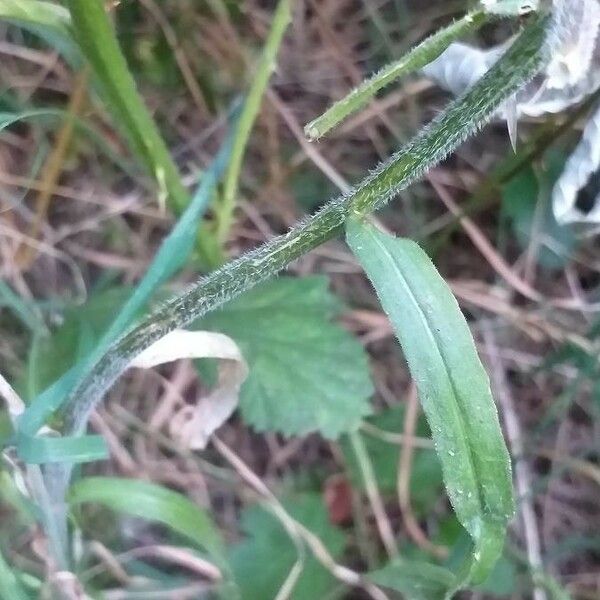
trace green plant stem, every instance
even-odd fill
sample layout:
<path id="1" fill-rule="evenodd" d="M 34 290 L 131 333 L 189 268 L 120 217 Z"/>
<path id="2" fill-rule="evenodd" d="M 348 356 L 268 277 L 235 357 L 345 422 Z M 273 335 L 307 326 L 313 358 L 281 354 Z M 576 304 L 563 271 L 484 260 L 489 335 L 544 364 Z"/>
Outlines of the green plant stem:
<path id="1" fill-rule="evenodd" d="M 63 410 L 65 435 L 79 434 L 85 429 L 90 412 L 98 405 L 106 391 L 127 367 L 132 358 L 173 329 L 184 326 L 281 271 L 290 263 L 338 234 L 349 216 L 353 214 L 367 214 L 384 206 L 400 191 L 420 177 L 425 171 L 441 161 L 462 142 L 492 117 L 502 103 L 509 98 L 539 71 L 545 59 L 544 44 L 546 17 L 541 17 L 528 25 L 510 49 L 479 83 L 425 128 L 405 147 L 378 168 L 347 195 L 331 201 L 313 216 L 297 225 L 286 234 L 278 237 L 215 271 L 147 317 L 123 337 L 113 344 L 66 400 Z"/>
<path id="2" fill-rule="evenodd" d="M 261 102 L 268 84 L 269 79 L 276 66 L 276 59 L 283 36 L 291 20 L 292 12 L 292 0 L 280 0 L 273 17 L 272 26 L 266 41 L 260 62 L 257 68 L 237 126 L 237 131 L 229 164 L 223 187 L 223 196 L 217 212 L 217 238 L 222 246 L 231 228 L 239 184 L 239 180 L 244 154 L 251 131 L 261 106 Z"/>
<path id="3" fill-rule="evenodd" d="M 345 119 L 368 104 L 371 99 L 381 90 L 401 77 L 419 70 L 438 57 L 457 39 L 475 31 L 493 17 L 480 10 L 469 13 L 449 26 L 437 32 L 418 45 L 401 59 L 384 67 L 366 80 L 344 98 L 334 104 L 321 116 L 306 125 L 305 130 L 306 135 L 312 139 L 317 139 L 323 136 Z"/>

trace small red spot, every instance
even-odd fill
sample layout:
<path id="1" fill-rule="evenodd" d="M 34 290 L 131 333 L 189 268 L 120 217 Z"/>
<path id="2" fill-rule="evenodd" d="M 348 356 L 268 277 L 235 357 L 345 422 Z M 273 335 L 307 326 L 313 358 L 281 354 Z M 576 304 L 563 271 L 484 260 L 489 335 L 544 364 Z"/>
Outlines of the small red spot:
<path id="1" fill-rule="evenodd" d="M 344 475 L 340 474 L 329 476 L 324 485 L 323 496 L 328 512 L 330 522 L 336 525 L 340 525 L 349 524 L 352 520 L 353 515 L 352 506 L 352 488 L 350 483 Z"/>

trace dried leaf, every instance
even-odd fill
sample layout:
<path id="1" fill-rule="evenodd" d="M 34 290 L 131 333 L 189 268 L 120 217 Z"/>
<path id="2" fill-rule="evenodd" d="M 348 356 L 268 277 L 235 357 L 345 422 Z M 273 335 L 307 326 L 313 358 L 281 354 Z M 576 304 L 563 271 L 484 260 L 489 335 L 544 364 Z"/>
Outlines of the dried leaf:
<path id="1" fill-rule="evenodd" d="M 200 331 L 174 330 L 149 347 L 135 358 L 129 366 L 148 369 L 158 365 L 180 359 L 205 358 L 216 358 L 220 360 L 218 382 L 210 394 L 198 400 L 196 404 L 183 407 L 171 420 L 170 429 L 171 435 L 189 449 L 201 449 L 205 448 L 211 435 L 229 418 L 238 405 L 240 388 L 248 374 L 247 365 L 236 343 L 229 337 L 219 333 Z"/>

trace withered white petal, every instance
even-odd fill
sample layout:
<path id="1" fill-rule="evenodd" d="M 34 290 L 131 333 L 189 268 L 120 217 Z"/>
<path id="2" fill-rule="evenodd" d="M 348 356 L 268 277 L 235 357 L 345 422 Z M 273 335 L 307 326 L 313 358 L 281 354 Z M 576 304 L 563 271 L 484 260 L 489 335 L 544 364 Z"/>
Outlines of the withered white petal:
<path id="1" fill-rule="evenodd" d="M 180 409 L 172 418 L 170 424 L 170 434 L 188 449 L 203 449 L 207 444 L 211 435 L 226 421 L 237 408 L 241 386 L 248 374 L 248 367 L 237 344 L 229 337 L 219 333 L 200 331 L 174 330 L 146 349 L 131 362 L 130 366 L 147 369 L 163 363 L 181 359 L 200 358 L 206 357 L 219 359 L 219 371 L 217 384 L 210 394 L 198 399 L 195 404 L 187 405 Z"/>
<path id="2" fill-rule="evenodd" d="M 423 73 L 441 87 L 455 95 L 460 95 L 470 88 L 488 71 L 504 52 L 504 48 L 500 47 L 489 50 L 483 50 L 463 43 L 452 43 L 447 50 L 423 69 Z"/>
<path id="3" fill-rule="evenodd" d="M 600 88 L 600 0 L 552 0 L 552 17 L 546 42 L 550 59 L 545 71 L 499 111 L 497 117 L 507 119 L 512 144 L 516 136 L 515 112 L 518 117 L 539 117 L 549 113 L 558 113 L 576 105 Z M 577 222 L 600 223 L 600 190 L 594 188 L 600 180 L 600 110 L 588 122 L 582 141 L 568 160 L 563 174 L 555 187 L 552 200 L 556 218 L 563 223 Z M 455 95 L 462 94 L 477 82 L 501 56 L 507 44 L 484 50 L 455 42 L 435 61 L 423 70 L 424 74 Z M 512 13 L 517 3 L 488 1 L 483 0 L 483 6 L 495 13 L 499 9 Z M 594 196 L 586 199 L 593 204 L 590 210 L 580 210 L 577 206 L 582 194 Z"/>
<path id="4" fill-rule="evenodd" d="M 552 17 L 549 28 L 547 42 L 550 52 L 551 59 L 546 70 L 547 74 L 547 86 L 551 89 L 563 89 L 573 86 L 585 79 L 591 68 L 600 26 L 600 3 L 596 0 L 553 0 Z"/>
<path id="5" fill-rule="evenodd" d="M 600 223 L 600 160 L 600 107 L 588 122 L 580 143 L 568 159 L 566 166 L 553 191 L 553 210 L 558 221 L 562 223 L 581 222 L 586 223 Z M 591 197 L 583 199 L 590 203 L 589 210 L 583 210 L 577 206 L 581 193 Z"/>

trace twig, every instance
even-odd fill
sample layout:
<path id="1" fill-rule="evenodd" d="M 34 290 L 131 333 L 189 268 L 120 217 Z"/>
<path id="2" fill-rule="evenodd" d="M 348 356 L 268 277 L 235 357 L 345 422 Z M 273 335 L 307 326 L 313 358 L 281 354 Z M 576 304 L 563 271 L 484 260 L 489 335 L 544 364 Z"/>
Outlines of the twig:
<path id="1" fill-rule="evenodd" d="M 384 430 L 377 427 L 370 423 L 365 421 L 361 425 L 360 429 L 366 434 L 390 444 L 403 446 L 410 442 L 410 445 L 414 448 L 433 450 L 434 448 L 433 440 L 412 435 L 408 437 L 405 433 L 400 434 Z"/>
<path id="2" fill-rule="evenodd" d="M 295 138 L 304 153 L 325 176 L 344 193 L 348 193 L 351 189 L 350 185 L 345 179 L 321 153 L 315 145 L 310 143 L 306 138 L 302 127 L 298 122 L 290 110 L 274 90 L 268 89 L 266 93 L 269 100 L 283 119 Z"/>
<path id="3" fill-rule="evenodd" d="M 536 583 L 537 575 L 543 568 L 541 554 L 540 537 L 533 504 L 530 497 L 531 489 L 531 476 L 528 465 L 523 458 L 523 444 L 521 428 L 516 413 L 512 396 L 509 390 L 502 361 L 498 352 L 495 336 L 489 324 L 485 320 L 482 324 L 482 331 L 485 344 L 487 348 L 492 374 L 492 382 L 496 392 L 496 396 L 501 407 L 509 443 L 515 463 L 515 475 L 517 491 L 519 496 L 521 509 L 521 516 L 524 528 L 525 541 L 528 559 L 534 585 L 533 600 L 548 600 L 545 590 Z"/>
<path id="4" fill-rule="evenodd" d="M 37 239 L 47 212 L 61 173 L 64 166 L 65 156 L 71 144 L 76 120 L 86 103 L 88 81 L 90 70 L 86 65 L 77 76 L 74 89 L 71 95 L 65 118 L 56 138 L 55 144 L 42 169 L 40 180 L 42 187 L 37 196 L 35 204 L 35 216 L 28 236 L 33 239 Z M 36 257 L 38 250 L 35 246 L 21 244 L 17 251 L 16 261 L 22 269 L 27 269 Z"/>
<path id="5" fill-rule="evenodd" d="M 391 524 L 386 513 L 385 507 L 378 488 L 374 471 L 363 441 L 359 433 L 355 432 L 350 432 L 349 438 L 359 466 L 364 482 L 367 495 L 371 504 L 380 536 L 389 557 L 392 559 L 399 555 L 399 551 Z"/>
<path id="6" fill-rule="evenodd" d="M 481 231 L 469 217 L 464 215 L 447 190 L 438 182 L 434 176 L 429 175 L 428 179 L 442 202 L 452 213 L 456 217 L 468 236 L 476 247 L 489 263 L 496 272 L 513 288 L 527 298 L 535 302 L 540 302 L 542 298 L 541 294 L 534 289 L 524 280 L 520 278 L 493 247 Z"/>
<path id="7" fill-rule="evenodd" d="M 435 544 L 430 541 L 420 526 L 413 512 L 410 497 L 410 479 L 412 467 L 412 461 L 414 450 L 414 435 L 418 419 L 419 406 L 417 396 L 416 386 L 412 383 L 408 398 L 408 404 L 404 420 L 404 441 L 399 461 L 397 483 L 397 490 L 399 503 L 402 513 L 403 521 L 409 535 L 419 547 L 439 558 L 445 558 L 448 553 L 446 548 Z"/>

